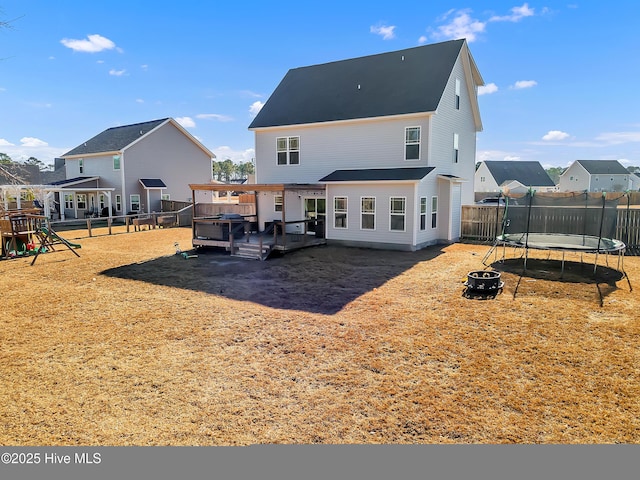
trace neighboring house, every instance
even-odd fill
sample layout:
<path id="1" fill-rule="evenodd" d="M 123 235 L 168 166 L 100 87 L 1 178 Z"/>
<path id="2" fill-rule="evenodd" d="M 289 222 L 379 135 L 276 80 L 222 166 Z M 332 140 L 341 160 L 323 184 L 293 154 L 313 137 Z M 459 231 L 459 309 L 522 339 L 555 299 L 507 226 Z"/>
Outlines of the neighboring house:
<path id="1" fill-rule="evenodd" d="M 625 167 L 616 160 L 575 160 L 560 177 L 558 185 L 558 191 L 563 192 L 571 191 L 608 192 L 622 192 L 632 189 L 633 180 L 632 175 Z"/>
<path id="2" fill-rule="evenodd" d="M 640 191 L 640 177 L 638 174 L 632 173 L 630 175 L 631 182 L 630 183 L 630 190 L 633 191 Z"/>
<path id="3" fill-rule="evenodd" d="M 23 164 L 14 162 L 12 163 L 4 164 L 0 165 L 0 185 L 23 184 L 37 185 L 41 183 L 41 171 L 37 165 Z"/>
<path id="4" fill-rule="evenodd" d="M 556 185 L 538 161 L 483 161 L 477 168 L 475 174 L 475 192 L 509 193 L 526 193 L 530 188 L 537 191 L 544 192 L 555 191 Z"/>
<path id="5" fill-rule="evenodd" d="M 460 235 L 461 205 L 474 202 L 473 178 L 475 167 L 476 133 L 482 129 L 476 88 L 484 83 L 464 39 L 289 70 L 249 127 L 255 133 L 256 183 L 286 185 L 278 192 L 261 191 L 257 203 L 260 228 L 274 220 L 292 221 L 307 218 L 324 219 L 326 240 L 349 245 L 414 250 L 437 243 L 456 241 Z M 314 187 L 305 190 L 304 183 Z"/>
<path id="6" fill-rule="evenodd" d="M 88 211 L 101 212 L 110 206 L 112 215 L 123 215 L 129 213 L 160 211 L 161 199 L 191 201 L 191 191 L 187 185 L 191 182 L 209 182 L 212 177 L 212 161 L 216 156 L 190 134 L 171 117 L 152 121 L 110 128 L 83 143 L 61 156 L 65 164 L 66 180 L 51 182 L 51 186 L 58 189 L 62 217 L 80 218 Z"/>

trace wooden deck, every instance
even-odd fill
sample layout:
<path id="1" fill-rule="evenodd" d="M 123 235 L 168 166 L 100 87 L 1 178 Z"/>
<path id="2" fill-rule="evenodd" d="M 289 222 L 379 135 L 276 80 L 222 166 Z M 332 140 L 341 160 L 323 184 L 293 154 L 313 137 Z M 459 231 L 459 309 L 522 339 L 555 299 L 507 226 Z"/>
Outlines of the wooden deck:
<path id="1" fill-rule="evenodd" d="M 254 230 L 256 225 L 252 220 L 254 216 L 250 215 L 241 220 L 237 219 L 224 219 L 207 217 L 193 218 L 193 233 L 192 246 L 197 247 L 214 247 L 225 248 L 233 256 L 264 260 L 273 252 L 285 253 L 304 248 L 327 244 L 323 233 L 317 235 L 314 230 L 319 229 L 324 232 L 323 227 L 312 220 L 304 220 L 289 222 L 276 222 L 260 233 Z M 287 226 L 296 225 L 301 226 L 298 233 L 287 233 Z"/>

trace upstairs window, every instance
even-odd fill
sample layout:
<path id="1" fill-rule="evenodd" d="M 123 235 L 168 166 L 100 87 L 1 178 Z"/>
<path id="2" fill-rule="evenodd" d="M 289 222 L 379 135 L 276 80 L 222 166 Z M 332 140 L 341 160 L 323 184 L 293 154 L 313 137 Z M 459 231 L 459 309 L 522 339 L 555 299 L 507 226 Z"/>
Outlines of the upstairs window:
<path id="1" fill-rule="evenodd" d="M 121 159 L 120 155 L 114 155 L 113 158 L 113 170 L 120 170 L 121 168 Z"/>
<path id="2" fill-rule="evenodd" d="M 421 127 L 407 127 L 405 130 L 405 160 L 419 160 L 420 156 L 420 141 Z"/>
<path id="3" fill-rule="evenodd" d="M 456 78 L 455 83 L 455 94 L 454 105 L 456 110 L 460 110 L 460 97 L 461 87 L 460 80 Z"/>
<path id="4" fill-rule="evenodd" d="M 78 162 L 79 168 L 79 173 L 82 174 L 84 173 L 84 161 L 81 157 Z"/>
<path id="5" fill-rule="evenodd" d="M 277 165 L 298 165 L 300 162 L 300 150 L 299 145 L 300 141 L 300 137 L 277 137 Z"/>

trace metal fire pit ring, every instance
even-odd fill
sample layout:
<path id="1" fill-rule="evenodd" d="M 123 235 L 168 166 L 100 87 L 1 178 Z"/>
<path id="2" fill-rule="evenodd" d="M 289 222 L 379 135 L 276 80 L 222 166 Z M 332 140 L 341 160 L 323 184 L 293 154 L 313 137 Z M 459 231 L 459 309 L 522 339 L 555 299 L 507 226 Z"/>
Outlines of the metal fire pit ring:
<path id="1" fill-rule="evenodd" d="M 473 271 L 468 273 L 467 280 L 464 284 L 468 289 L 476 291 L 492 292 L 503 288 L 504 283 L 501 279 L 501 272 L 480 270 L 478 271 Z"/>

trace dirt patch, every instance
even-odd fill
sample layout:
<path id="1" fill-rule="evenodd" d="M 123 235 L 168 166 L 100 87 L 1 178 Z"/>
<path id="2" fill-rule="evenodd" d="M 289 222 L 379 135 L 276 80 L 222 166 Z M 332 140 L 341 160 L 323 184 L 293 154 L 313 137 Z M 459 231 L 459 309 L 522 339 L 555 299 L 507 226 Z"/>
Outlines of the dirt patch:
<path id="1" fill-rule="evenodd" d="M 0 443 L 7 445 L 239 445 L 281 443 L 636 443 L 640 441 L 639 295 L 629 287 L 640 275 L 640 258 L 627 257 L 624 264 L 630 283 L 612 268 L 603 282 L 587 274 L 560 278 L 555 263 L 521 277 L 516 260 L 507 259 L 501 271 L 505 287 L 492 298 L 480 301 L 463 296 L 467 272 L 480 269 L 488 246 L 458 244 L 411 253 L 328 247 L 309 248 L 264 262 L 234 259 L 218 251 L 199 251 L 189 260 L 175 254 L 174 242 L 189 248 L 191 229 L 177 228 L 74 240 L 82 245 L 79 258 L 64 250 L 41 255 L 32 267 L 28 258 L 0 261 L 3 312 L 0 322 L 0 406 Z M 65 231 L 70 240 L 82 235 Z"/>

